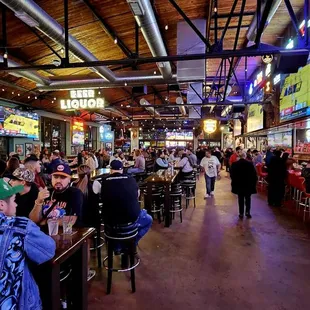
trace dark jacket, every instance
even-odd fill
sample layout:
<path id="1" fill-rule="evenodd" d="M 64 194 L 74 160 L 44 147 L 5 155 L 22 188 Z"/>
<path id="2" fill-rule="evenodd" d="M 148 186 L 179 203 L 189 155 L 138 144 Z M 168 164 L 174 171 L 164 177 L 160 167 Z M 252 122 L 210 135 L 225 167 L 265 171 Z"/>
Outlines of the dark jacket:
<path id="1" fill-rule="evenodd" d="M 235 194 L 243 194 L 247 195 L 256 193 L 256 189 L 257 177 L 256 171 L 252 163 L 244 159 L 240 159 L 232 164 L 230 174 L 231 172 L 232 186 L 232 192 Z"/>
<path id="2" fill-rule="evenodd" d="M 269 165 L 268 166 L 268 177 L 267 179 L 269 183 L 274 183 L 278 185 L 280 184 L 284 184 L 287 176 L 286 163 L 282 158 L 275 156 L 273 156 L 270 161 Z"/>

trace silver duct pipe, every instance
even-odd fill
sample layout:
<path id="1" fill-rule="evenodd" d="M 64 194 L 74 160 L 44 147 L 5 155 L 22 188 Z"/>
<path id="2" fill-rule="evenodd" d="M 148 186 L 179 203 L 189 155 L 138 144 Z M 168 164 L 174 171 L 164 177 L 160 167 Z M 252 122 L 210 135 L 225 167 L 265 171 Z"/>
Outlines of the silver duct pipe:
<path id="1" fill-rule="evenodd" d="M 32 0 L 0 0 L 0 1 L 14 12 L 15 12 L 15 15 L 26 23 L 40 31 L 50 38 L 55 42 L 63 46 L 65 45 L 65 33 L 64 28 L 51 17 L 40 7 Z M 73 36 L 69 35 L 69 49 L 75 56 L 81 60 L 86 61 L 97 61 L 98 59 L 79 42 Z M 106 67 L 102 66 L 103 67 L 97 67 L 95 71 L 101 76 L 112 82 L 116 80 L 113 72 Z"/>
<path id="2" fill-rule="evenodd" d="M 145 99 L 143 97 L 140 101 L 140 105 L 144 107 L 151 115 L 155 116 L 159 116 L 159 117 L 161 116 L 159 112 L 154 109 L 156 108 L 152 107 L 149 107 L 147 106 L 151 104 Z"/>
<path id="3" fill-rule="evenodd" d="M 124 116 L 128 118 L 130 117 L 129 114 L 126 113 L 119 110 L 115 107 L 111 106 L 107 106 L 103 111 L 107 112 L 106 111 L 110 112 L 109 111 L 113 113 L 123 117 Z"/>
<path id="4" fill-rule="evenodd" d="M 27 79 L 33 82 L 37 83 L 37 85 L 49 85 L 49 79 L 44 77 L 38 73 L 34 71 L 15 71 L 12 73 L 11 74 L 15 76 L 19 76 Z M 20 64 L 15 62 L 15 61 L 8 59 L 8 66 L 11 67 L 18 67 L 22 65 Z M 0 62 L 4 62 L 4 60 L 3 56 L 0 56 Z"/>
<path id="5" fill-rule="evenodd" d="M 256 12 L 248 29 L 246 35 L 247 39 L 251 42 L 255 41 L 255 40 L 257 33 L 257 12 Z M 269 13 L 264 29 L 267 27 L 277 10 L 280 5 L 282 1 L 283 0 L 274 0 Z M 261 15 L 264 10 L 267 2 L 271 0 L 264 0 L 261 6 Z"/>
<path id="6" fill-rule="evenodd" d="M 141 0 L 135 1 L 127 0 L 127 2 L 131 8 L 136 21 L 140 28 L 148 46 L 153 56 L 167 56 L 167 52 L 157 23 L 153 10 L 152 6 L 149 0 Z M 156 64 L 164 79 L 168 79 L 172 77 L 172 71 L 171 66 L 169 62 L 164 62 Z M 136 8 L 139 7 L 139 10 Z"/>
<path id="7" fill-rule="evenodd" d="M 58 80 L 53 81 L 47 86 L 42 86 L 38 85 L 38 89 L 41 91 L 48 91 L 67 90 L 74 89 L 101 88 L 124 87 L 124 83 L 126 82 L 126 86 L 139 86 L 143 85 L 164 84 L 176 84 L 176 76 L 169 80 L 165 80 L 160 76 L 156 76 L 152 75 L 154 76 L 145 77 L 143 83 L 138 81 L 137 79 L 133 79 L 133 81 L 128 82 L 128 77 L 123 80 L 120 78 L 121 82 L 113 82 L 113 83 L 105 81 L 101 79 L 88 79 L 78 80 L 56 81 Z"/>

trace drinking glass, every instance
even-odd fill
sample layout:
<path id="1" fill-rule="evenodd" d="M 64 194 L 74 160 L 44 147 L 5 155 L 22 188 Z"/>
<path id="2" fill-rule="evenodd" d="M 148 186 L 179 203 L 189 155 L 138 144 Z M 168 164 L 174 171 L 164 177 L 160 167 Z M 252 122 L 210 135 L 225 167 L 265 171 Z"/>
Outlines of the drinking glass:
<path id="1" fill-rule="evenodd" d="M 48 219 L 47 221 L 48 225 L 48 229 L 50 237 L 51 236 L 58 235 L 58 226 L 59 228 L 58 220 L 56 219 Z"/>
<path id="2" fill-rule="evenodd" d="M 77 219 L 77 216 L 73 216 L 75 215 L 71 216 L 64 216 L 62 220 L 63 232 L 63 234 L 72 234 L 72 228 L 75 223 Z"/>

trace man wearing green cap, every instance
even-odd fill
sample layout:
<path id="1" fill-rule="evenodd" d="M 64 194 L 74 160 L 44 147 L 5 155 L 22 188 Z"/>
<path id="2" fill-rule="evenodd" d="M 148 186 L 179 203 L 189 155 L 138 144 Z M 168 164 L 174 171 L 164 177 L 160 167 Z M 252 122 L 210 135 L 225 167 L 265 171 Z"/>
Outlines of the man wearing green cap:
<path id="1" fill-rule="evenodd" d="M 41 264 L 51 259 L 55 254 L 55 241 L 50 237 L 41 232 L 38 226 L 28 219 L 23 217 L 15 217 L 16 209 L 15 195 L 23 190 L 23 186 L 19 185 L 12 187 L 2 179 L 0 179 L 0 275 L 0 309 L 37 310 L 42 308 L 39 292 L 38 288 L 29 270 L 28 263 L 30 261 L 37 264 Z"/>

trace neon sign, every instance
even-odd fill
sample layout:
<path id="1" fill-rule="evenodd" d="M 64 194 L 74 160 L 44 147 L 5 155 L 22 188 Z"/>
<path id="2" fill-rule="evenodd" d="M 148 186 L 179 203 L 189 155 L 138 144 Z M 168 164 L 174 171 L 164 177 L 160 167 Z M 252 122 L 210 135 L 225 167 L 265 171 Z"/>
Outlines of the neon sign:
<path id="1" fill-rule="evenodd" d="M 253 91 L 253 83 L 251 83 L 249 89 L 249 95 L 252 95 Z"/>
<path id="2" fill-rule="evenodd" d="M 87 109 L 103 109 L 104 107 L 104 98 L 95 98 L 95 91 L 93 90 L 71 90 L 70 93 L 70 99 L 64 99 L 60 100 L 60 106 L 62 110 L 68 110 Z"/>
<path id="3" fill-rule="evenodd" d="M 275 85 L 281 81 L 281 74 L 279 74 L 275 76 L 273 80 L 273 84 Z"/>
<path id="4" fill-rule="evenodd" d="M 263 71 L 260 71 L 257 75 L 255 80 L 254 81 L 254 87 L 255 87 L 261 83 L 263 79 Z"/>
<path id="5" fill-rule="evenodd" d="M 204 127 L 204 131 L 209 134 L 210 134 L 216 131 L 217 125 L 217 121 L 213 119 L 208 119 L 203 121 Z"/>
<path id="6" fill-rule="evenodd" d="M 266 67 L 265 75 L 266 77 L 270 76 L 271 72 L 271 65 L 269 62 Z"/>

